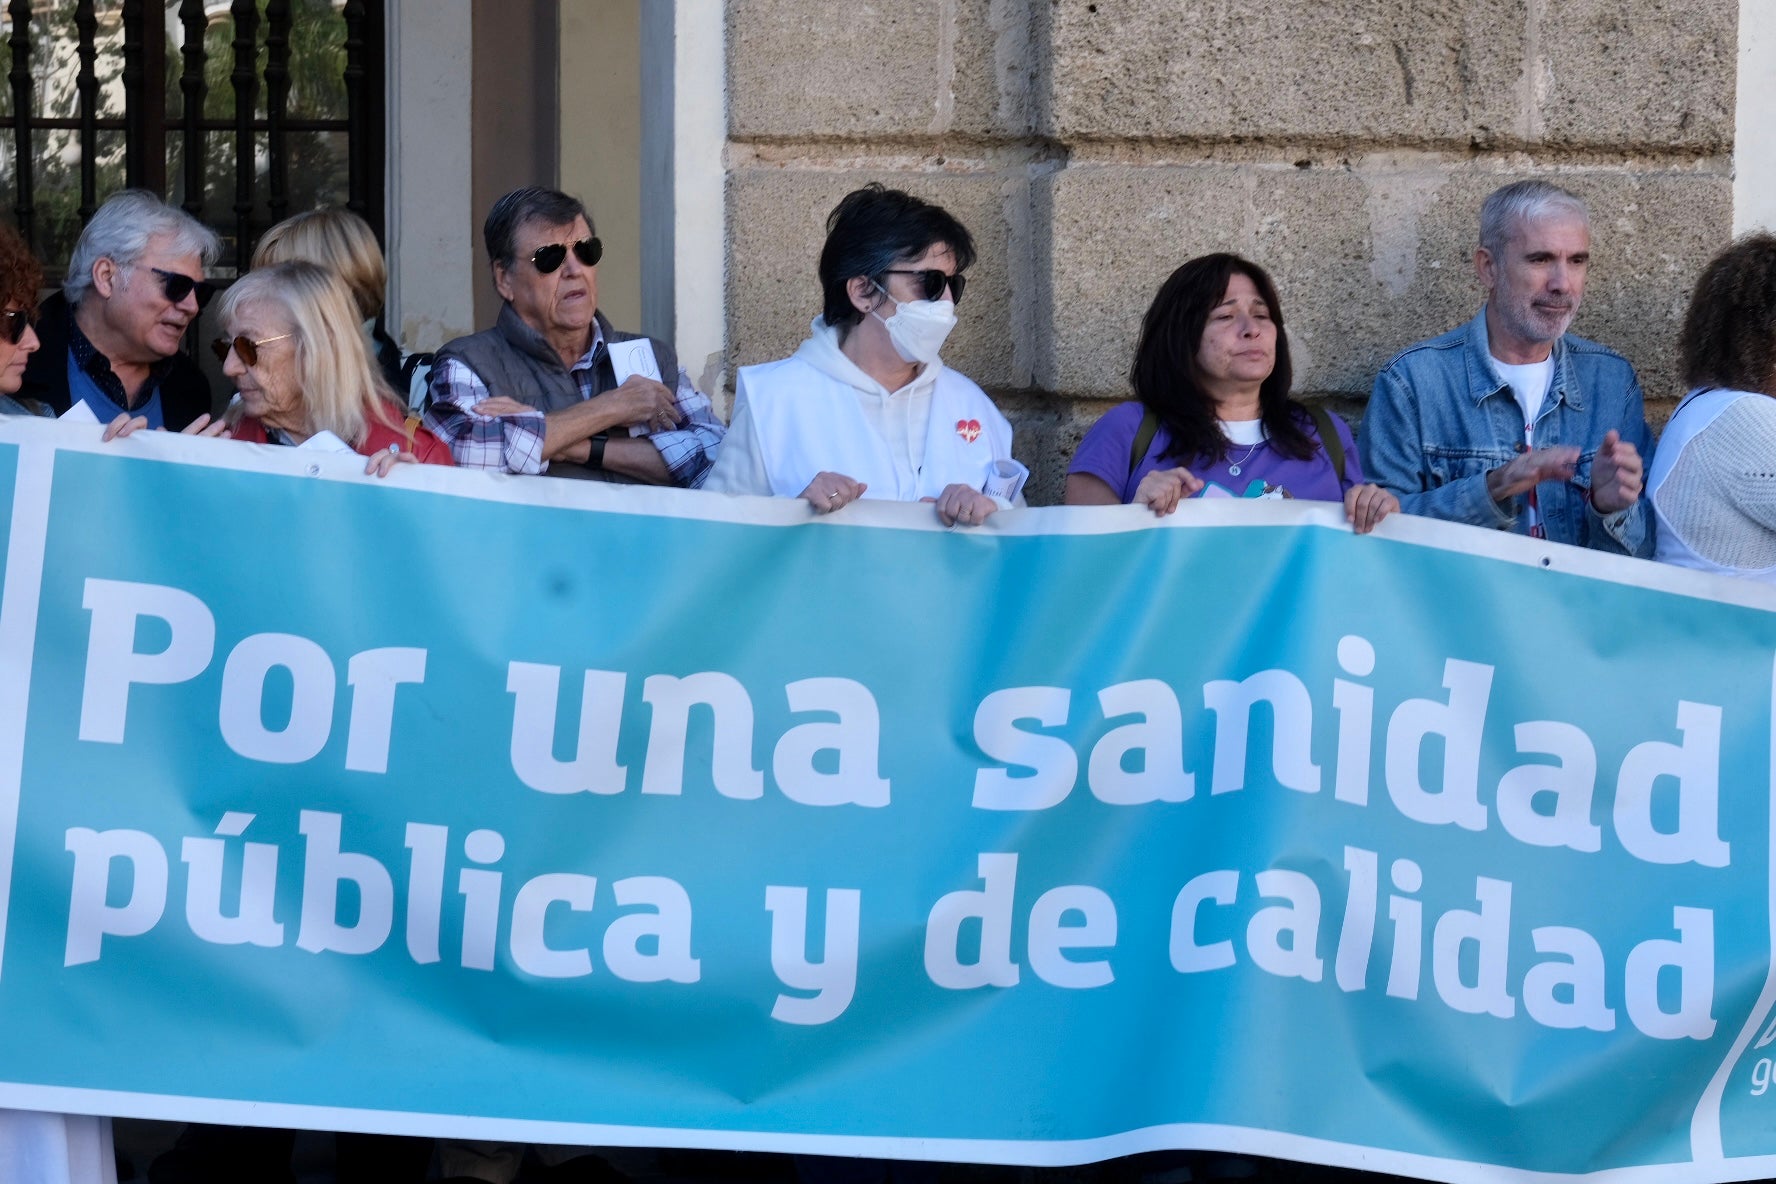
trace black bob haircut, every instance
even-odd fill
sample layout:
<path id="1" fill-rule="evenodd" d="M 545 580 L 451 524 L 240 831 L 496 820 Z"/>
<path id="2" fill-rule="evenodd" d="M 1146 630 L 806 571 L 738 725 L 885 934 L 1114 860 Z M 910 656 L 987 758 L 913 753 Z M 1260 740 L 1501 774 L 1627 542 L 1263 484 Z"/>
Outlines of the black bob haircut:
<path id="1" fill-rule="evenodd" d="M 947 245 L 954 254 L 958 273 L 971 266 L 977 257 L 971 235 L 963 225 L 943 208 L 901 191 L 873 183 L 846 195 L 831 212 L 827 221 L 828 234 L 820 257 L 818 273 L 823 293 L 823 321 L 830 326 L 848 326 L 862 320 L 848 293 L 849 280 L 862 276 L 879 283 L 883 274 L 895 265 L 916 258 L 935 245 Z"/>

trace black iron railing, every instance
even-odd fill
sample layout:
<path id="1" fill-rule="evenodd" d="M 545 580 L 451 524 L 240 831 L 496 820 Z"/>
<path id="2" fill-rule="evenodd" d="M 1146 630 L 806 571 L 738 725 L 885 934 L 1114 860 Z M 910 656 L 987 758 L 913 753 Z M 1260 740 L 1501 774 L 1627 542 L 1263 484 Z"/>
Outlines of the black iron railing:
<path id="1" fill-rule="evenodd" d="M 74 111 L 47 114 L 37 84 L 52 11 L 67 9 L 66 0 L 10 0 L 4 11 L 9 28 L 11 113 L 0 117 L 0 131 L 12 144 L 12 218 L 23 236 L 46 255 L 40 167 L 47 132 L 76 132 L 79 149 L 77 216 L 81 225 L 119 183 L 169 193 L 169 151 L 177 155 L 182 208 L 207 221 L 228 241 L 234 266 L 244 271 L 259 233 L 292 212 L 291 161 L 298 138 L 344 137 L 344 201 L 382 234 L 383 4 L 357 0 L 321 5 L 280 0 L 233 0 L 223 15 L 218 4 L 181 0 L 175 15 L 181 44 L 170 46 L 165 0 L 125 0 L 105 6 L 105 18 L 121 22 L 121 46 L 114 35 L 101 45 L 99 7 L 91 0 L 72 3 L 75 39 Z M 344 87 L 344 118 L 290 114 L 291 89 L 297 79 L 292 36 L 316 31 L 297 27 L 301 22 L 336 21 L 343 25 L 343 67 L 333 78 Z M 234 111 L 225 119 L 209 114 L 218 55 L 210 30 L 224 19 L 231 22 L 229 87 Z M 122 171 L 102 179 L 99 166 L 101 134 L 118 132 L 125 138 Z M 122 116 L 101 113 L 101 87 L 113 75 L 122 83 Z M 180 67 L 175 81 L 166 69 L 169 50 L 176 50 Z M 217 170 L 232 165 L 232 203 L 227 206 L 226 180 Z"/>

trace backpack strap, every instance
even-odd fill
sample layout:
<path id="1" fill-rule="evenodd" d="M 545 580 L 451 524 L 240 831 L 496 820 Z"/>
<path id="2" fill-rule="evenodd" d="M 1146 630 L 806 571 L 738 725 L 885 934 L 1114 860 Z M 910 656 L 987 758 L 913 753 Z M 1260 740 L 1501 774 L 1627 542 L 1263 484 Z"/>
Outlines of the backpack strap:
<path id="1" fill-rule="evenodd" d="M 1131 445 L 1128 474 L 1131 478 L 1151 446 L 1159 426 L 1159 419 L 1156 412 L 1149 407 L 1144 413 Z"/>
<path id="2" fill-rule="evenodd" d="M 401 367 L 401 387 L 399 393 L 403 395 L 410 409 L 415 412 L 423 412 L 430 404 L 429 386 L 425 381 L 435 363 L 436 357 L 435 352 L 420 352 L 407 356 Z M 413 387 L 416 377 L 422 382 L 416 397 Z"/>
<path id="3" fill-rule="evenodd" d="M 1311 418 L 1323 449 L 1332 464 L 1336 478 L 1342 491 L 1346 486 L 1344 447 L 1328 412 L 1319 403 L 1303 404 Z"/>

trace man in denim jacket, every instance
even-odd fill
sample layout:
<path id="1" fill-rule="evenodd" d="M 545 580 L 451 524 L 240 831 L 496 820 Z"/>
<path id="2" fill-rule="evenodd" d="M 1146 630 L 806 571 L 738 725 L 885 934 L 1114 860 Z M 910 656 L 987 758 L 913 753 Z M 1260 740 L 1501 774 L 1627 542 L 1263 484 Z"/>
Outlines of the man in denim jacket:
<path id="1" fill-rule="evenodd" d="M 1641 497 L 1643 464 L 1653 451 L 1640 388 L 1632 366 L 1614 351 L 1566 332 L 1581 302 L 1590 254 L 1588 212 L 1577 196 L 1544 181 L 1524 181 L 1496 190 L 1483 204 L 1475 266 L 1488 301 L 1469 324 L 1404 350 L 1378 374 L 1361 429 L 1362 464 L 1369 478 L 1396 494 L 1408 513 L 1474 524 L 1614 552 L 1650 557 L 1653 531 Z"/>

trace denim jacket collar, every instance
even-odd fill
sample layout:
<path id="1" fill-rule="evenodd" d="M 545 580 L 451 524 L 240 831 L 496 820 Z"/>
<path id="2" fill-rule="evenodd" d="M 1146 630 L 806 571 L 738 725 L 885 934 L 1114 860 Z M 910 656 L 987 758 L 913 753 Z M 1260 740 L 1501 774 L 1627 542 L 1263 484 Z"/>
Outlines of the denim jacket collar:
<path id="1" fill-rule="evenodd" d="M 1501 381 L 1492 363 L 1484 304 L 1469 325 L 1467 335 L 1469 386 L 1469 396 L 1477 408 L 1487 398 L 1500 393 L 1510 395 L 1509 386 Z M 1564 333 L 1553 345 L 1552 356 L 1555 363 L 1547 407 L 1564 402 L 1576 411 L 1584 411 L 1583 391 L 1573 377 L 1569 363 Z"/>

